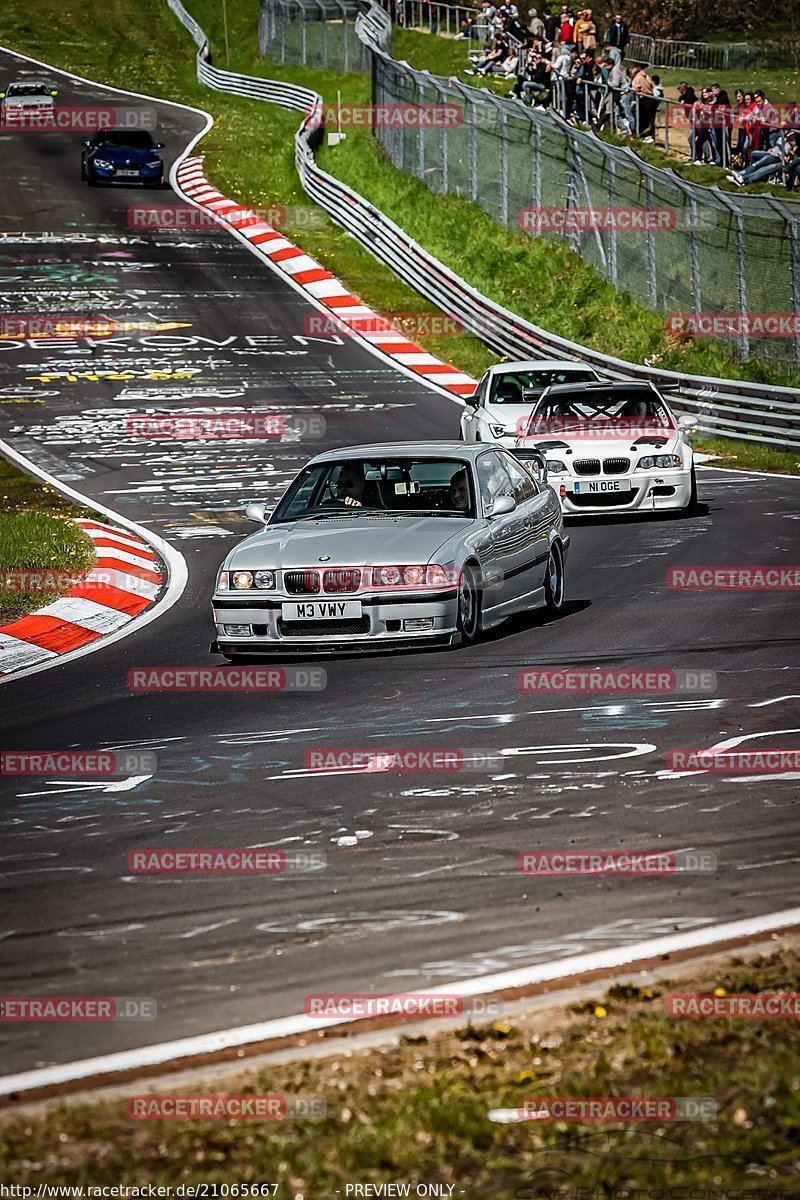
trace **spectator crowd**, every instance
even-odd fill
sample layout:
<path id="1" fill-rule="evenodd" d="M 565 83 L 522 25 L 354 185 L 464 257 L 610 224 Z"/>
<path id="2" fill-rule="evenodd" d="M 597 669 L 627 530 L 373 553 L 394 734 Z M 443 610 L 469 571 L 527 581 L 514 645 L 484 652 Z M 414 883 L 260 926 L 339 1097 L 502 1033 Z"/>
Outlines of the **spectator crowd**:
<path id="1" fill-rule="evenodd" d="M 780 114 L 761 90 L 736 89 L 734 102 L 717 82 L 702 88 L 699 98 L 691 85 L 679 83 L 677 101 L 667 101 L 658 73 L 651 75 L 643 66 L 624 64 L 632 34 L 621 12 L 606 12 L 600 24 L 589 7 L 576 12 L 564 3 L 556 13 L 551 7 L 531 8 L 523 15 L 513 0 L 482 0 L 480 12 L 463 20 L 458 38 L 483 43 L 470 57 L 469 76 L 495 76 L 513 81 L 509 96 L 534 107 L 552 108 L 569 122 L 653 143 L 656 135 L 656 116 L 662 106 L 667 107 L 666 120 L 668 127 L 687 131 L 691 163 L 727 168 L 729 181 L 739 186 L 762 181 L 782 182 L 790 192 L 800 187 L 800 105 L 784 106 Z"/>

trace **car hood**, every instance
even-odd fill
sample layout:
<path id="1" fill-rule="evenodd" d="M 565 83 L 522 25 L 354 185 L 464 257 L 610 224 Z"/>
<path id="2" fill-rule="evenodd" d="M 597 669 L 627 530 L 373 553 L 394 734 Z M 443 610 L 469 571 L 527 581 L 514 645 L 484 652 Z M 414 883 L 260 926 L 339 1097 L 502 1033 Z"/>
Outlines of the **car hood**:
<path id="1" fill-rule="evenodd" d="M 234 549 L 228 560 L 231 569 L 254 568 L 302 568 L 316 566 L 324 556 L 329 556 L 325 566 L 353 566 L 427 563 L 436 552 L 454 537 L 461 535 L 476 522 L 471 518 L 407 516 L 390 517 L 344 516 L 267 526 Z"/>
<path id="2" fill-rule="evenodd" d="M 89 154 L 90 158 L 98 157 L 118 165 L 123 165 L 127 163 L 133 165 L 140 165 L 161 157 L 158 151 L 152 148 L 148 149 L 120 146 L 100 146 L 91 150 Z"/>
<path id="3" fill-rule="evenodd" d="M 46 96 L 12 96 L 5 98 L 2 102 L 5 108 L 13 108 L 18 109 L 46 107 L 50 108 L 54 108 L 54 101 L 52 97 Z"/>
<path id="4" fill-rule="evenodd" d="M 506 428 L 516 434 L 520 433 L 525 427 L 536 402 L 535 398 L 528 403 L 519 404 L 485 405 L 484 410 L 486 416 L 492 423 L 503 424 Z"/>
<path id="5" fill-rule="evenodd" d="M 568 433 L 531 436 L 519 440 L 521 449 L 542 448 L 548 457 L 559 458 L 559 450 L 572 449 L 571 458 L 637 457 L 641 455 L 652 455 L 674 453 L 680 448 L 681 438 L 678 430 L 672 429 L 652 436 L 628 439 L 619 437 L 571 437 Z"/>

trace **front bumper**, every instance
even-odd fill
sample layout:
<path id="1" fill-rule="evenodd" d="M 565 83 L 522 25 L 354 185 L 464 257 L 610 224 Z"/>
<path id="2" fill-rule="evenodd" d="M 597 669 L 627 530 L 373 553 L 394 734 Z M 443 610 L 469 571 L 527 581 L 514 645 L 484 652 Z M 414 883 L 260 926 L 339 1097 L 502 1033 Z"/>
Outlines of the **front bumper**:
<path id="1" fill-rule="evenodd" d="M 135 175 L 127 176 L 122 176 L 115 172 L 95 169 L 91 164 L 87 164 L 86 169 L 88 178 L 97 185 L 118 185 L 156 187 L 162 184 L 164 176 L 163 168 L 159 171 L 139 172 Z"/>
<path id="2" fill-rule="evenodd" d="M 282 619 L 282 605 L 312 598 L 294 595 L 246 596 L 238 597 L 228 593 L 215 595 L 212 601 L 218 652 L 254 655 L 298 650 L 311 652 L 402 646 L 433 642 L 449 643 L 457 632 L 457 593 L 455 589 L 434 594 L 391 596 L 356 594 L 336 598 L 360 601 L 362 617 L 342 620 L 286 621 Z M 226 627 L 248 626 L 250 634 L 231 634 Z M 421 629 L 407 624 L 424 620 L 427 627 Z"/>
<path id="3" fill-rule="evenodd" d="M 569 475 L 550 475 L 547 480 L 559 496 L 563 513 L 570 516 L 620 514 L 684 509 L 689 505 L 691 497 L 691 469 L 674 469 L 638 471 L 622 476 L 600 476 L 580 477 Z M 591 492 L 588 485 L 616 482 L 629 485 L 627 491 Z"/>

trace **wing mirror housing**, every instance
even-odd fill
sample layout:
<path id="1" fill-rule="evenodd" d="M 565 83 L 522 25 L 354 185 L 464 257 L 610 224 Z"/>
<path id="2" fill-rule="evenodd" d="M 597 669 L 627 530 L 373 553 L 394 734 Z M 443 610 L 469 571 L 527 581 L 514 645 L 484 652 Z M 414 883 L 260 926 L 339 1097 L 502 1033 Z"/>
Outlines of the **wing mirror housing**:
<path id="1" fill-rule="evenodd" d="M 87 138 L 83 138 L 81 143 L 83 147 L 89 148 L 91 145 L 91 140 Z"/>
<path id="2" fill-rule="evenodd" d="M 250 503 L 246 506 L 245 513 L 247 519 L 256 523 L 265 524 L 271 514 L 266 508 L 265 503 L 256 501 Z"/>
<path id="3" fill-rule="evenodd" d="M 696 416 L 689 414 L 680 417 L 678 423 L 679 429 L 687 431 L 696 428 L 698 424 L 698 420 Z"/>
<path id="4" fill-rule="evenodd" d="M 479 407 L 479 401 L 476 389 L 471 395 L 464 397 L 465 403 L 468 407 L 476 409 Z"/>
<path id="5" fill-rule="evenodd" d="M 58 91 L 56 90 L 51 90 L 50 92 L 50 96 L 54 98 L 58 95 Z"/>
<path id="6" fill-rule="evenodd" d="M 491 511 L 488 515 L 493 518 L 509 514 L 515 511 L 517 505 L 513 496 L 509 495 L 499 497 L 493 504 Z"/>

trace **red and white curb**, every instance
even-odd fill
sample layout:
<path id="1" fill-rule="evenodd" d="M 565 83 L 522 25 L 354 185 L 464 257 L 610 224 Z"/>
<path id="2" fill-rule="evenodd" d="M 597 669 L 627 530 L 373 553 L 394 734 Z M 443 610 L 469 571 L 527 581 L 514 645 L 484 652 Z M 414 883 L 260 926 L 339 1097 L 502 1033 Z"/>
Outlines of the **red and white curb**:
<path id="1" fill-rule="evenodd" d="M 209 184 L 204 174 L 202 157 L 186 158 L 178 165 L 175 176 L 180 189 L 196 204 L 206 209 L 245 238 L 247 242 L 318 303 L 327 308 L 338 323 L 346 326 L 397 365 L 407 369 L 455 396 L 471 394 L 475 387 L 475 380 L 420 348 L 400 331 L 388 326 L 388 322 L 354 295 L 331 273 L 249 209 L 226 197 Z M 379 328 L 369 329 L 372 322 Z"/>
<path id="2" fill-rule="evenodd" d="M 0 628 L 0 677 L 59 657 L 120 629 L 151 604 L 162 589 L 164 576 L 154 551 L 140 538 L 125 530 L 92 519 L 78 519 L 74 522 L 93 540 L 96 556 L 95 564 L 82 580 L 53 602 Z"/>

